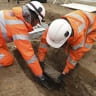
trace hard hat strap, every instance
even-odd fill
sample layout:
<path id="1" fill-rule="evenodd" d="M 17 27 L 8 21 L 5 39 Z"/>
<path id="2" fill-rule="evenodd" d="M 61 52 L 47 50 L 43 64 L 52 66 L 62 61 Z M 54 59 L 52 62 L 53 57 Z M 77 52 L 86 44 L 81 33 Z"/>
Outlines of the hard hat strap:
<path id="1" fill-rule="evenodd" d="M 42 18 L 43 20 L 44 18 L 43 16 L 38 9 L 31 3 L 29 3 L 39 14 Z"/>

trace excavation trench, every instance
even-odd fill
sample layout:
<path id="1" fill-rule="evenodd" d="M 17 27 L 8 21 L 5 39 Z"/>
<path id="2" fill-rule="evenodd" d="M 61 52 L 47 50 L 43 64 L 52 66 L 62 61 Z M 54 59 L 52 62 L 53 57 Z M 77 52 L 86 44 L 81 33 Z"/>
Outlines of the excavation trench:
<path id="1" fill-rule="evenodd" d="M 85 85 L 84 83 L 87 82 L 85 83 L 93 87 L 94 91 L 96 88 L 96 77 L 86 69 L 81 66 L 80 65 L 79 63 L 77 67 L 76 67 L 74 71 L 71 71 L 69 75 L 65 77 L 65 83 L 64 88 L 59 89 L 59 88 L 54 89 L 51 91 L 46 89 L 42 87 L 34 80 L 30 70 L 29 69 L 22 58 L 21 57 L 20 53 L 16 50 L 15 49 L 14 53 L 17 60 L 24 72 L 28 77 L 30 79 L 35 83 L 38 88 L 40 92 L 44 94 L 44 96 L 50 96 L 48 95 L 53 96 L 93 96 L 90 91 Z M 65 63 L 67 56 L 65 54 L 64 49 L 63 47 L 59 49 L 49 48 L 47 54 L 45 61 L 45 63 L 50 65 L 60 72 L 64 69 L 65 65 Z M 49 22 L 55 19 L 61 15 L 56 13 L 56 14 L 52 12 L 53 13 L 49 13 L 52 15 L 47 15 L 46 20 Z M 38 48 L 40 41 L 39 43 L 39 39 L 36 41 L 33 40 L 32 43 L 33 48 L 35 51 L 36 56 L 37 54 Z M 47 14 L 49 14 L 48 12 Z"/>
<path id="2" fill-rule="evenodd" d="M 12 72 L 11 75 L 10 74 L 8 74 L 8 77 L 12 78 L 14 77 L 14 78 L 17 77 L 18 78 L 19 75 L 22 73 L 23 74 L 21 71 L 23 71 L 25 75 L 27 76 L 28 79 L 32 81 L 31 83 L 28 83 L 30 86 L 32 82 L 36 84 L 32 86 L 33 89 L 30 89 L 31 87 L 28 86 L 28 87 L 25 87 L 25 86 L 21 85 L 22 87 L 20 87 L 21 89 L 19 90 L 20 94 L 23 94 L 23 95 L 18 95 L 19 93 L 17 95 L 16 94 L 14 96 L 32 96 L 27 94 L 27 95 L 25 94 L 25 95 L 23 94 L 23 92 L 25 93 L 28 92 L 32 94 L 31 92 L 31 90 L 33 90 L 34 89 L 35 91 L 34 92 L 32 91 L 34 93 L 39 92 L 39 93 L 37 93 L 37 95 L 33 95 L 33 96 L 38 96 L 38 94 L 41 96 L 93 96 L 92 93 L 93 92 L 93 89 L 96 90 L 96 76 L 86 69 L 84 68 L 79 63 L 78 66 L 75 69 L 74 71 L 71 71 L 71 73 L 65 77 L 65 85 L 64 85 L 64 88 L 59 89 L 59 88 L 55 88 L 51 90 L 48 90 L 46 88 L 44 88 L 39 84 L 38 81 L 35 79 L 34 75 L 32 73 L 29 68 L 27 67 L 27 65 L 20 54 L 17 50 L 16 48 L 13 48 L 14 45 L 13 45 L 13 43 L 12 44 L 9 44 L 9 49 L 10 49 L 10 51 L 12 52 L 16 59 L 15 59 L 15 62 L 14 62 L 16 64 L 16 66 L 13 66 L 13 70 L 12 71 L 16 69 L 18 70 L 17 73 L 15 73 L 13 72 L 14 73 L 13 75 L 12 75 Z M 51 65 L 52 67 L 55 68 L 57 71 L 62 72 L 62 70 L 64 69 L 67 56 L 65 55 L 64 48 L 60 48 L 60 49 L 54 49 L 54 48 L 50 48 L 48 49 L 47 56 L 46 56 L 45 63 Z M 64 9 L 64 10 L 61 10 L 61 7 L 59 7 L 57 8 L 57 5 L 55 5 L 54 6 L 49 4 L 49 2 L 48 5 L 45 4 L 45 6 L 47 10 L 47 14 L 46 14 L 46 22 L 49 23 L 53 20 L 65 14 L 65 13 L 70 12 L 72 10 Z M 37 41 L 35 41 L 34 40 L 32 41 L 32 45 L 36 55 L 37 55 L 38 48 L 39 44 L 40 44 L 39 39 Z M 22 78 L 21 76 L 18 80 L 17 79 L 14 79 L 15 81 L 17 80 L 17 84 L 15 86 L 18 85 L 18 86 L 20 85 L 20 82 L 19 81 L 21 80 L 21 84 L 22 84 L 22 82 L 24 82 L 27 83 L 28 80 L 26 79 L 26 76 L 25 79 L 22 80 L 20 78 Z M 7 89 L 4 87 L 5 82 L 3 82 L 4 81 L 4 79 L 1 79 L 2 82 L 3 82 L 2 84 L 3 84 L 3 87 L 2 88 L 0 88 L 1 91 L 0 91 L 1 93 L 0 93 L 1 95 L 0 96 L 6 96 L 6 95 L 2 95 L 2 94 L 5 94 L 2 92 L 3 91 L 3 89 Z M 17 91 L 16 91 L 17 89 L 14 89 L 15 91 L 12 91 L 13 89 L 11 91 L 7 91 L 6 93 L 9 93 L 10 92 L 10 94 L 8 96 L 10 96 L 11 93 L 11 91 L 14 93 L 15 92 L 16 93 Z M 23 92 L 21 92 L 24 86 L 26 90 L 25 92 L 23 91 Z M 10 68 L 6 70 L 10 70 L 8 71 L 10 73 L 11 70 Z M 18 76 L 14 76 L 14 74 L 18 74 Z M 93 47 L 93 49 L 92 50 L 96 49 L 96 47 Z M 89 87 L 86 87 L 86 85 L 90 86 L 90 88 Z M 38 88 L 35 90 L 35 87 Z M 1 70 L 1 72 L 5 72 Z M 20 64 L 17 66 L 17 64 Z M 27 90 L 27 89 L 30 89 L 30 90 Z M 14 49 L 14 51 L 12 51 Z M 20 66 L 20 68 L 18 66 Z M 21 71 L 19 69 L 21 69 Z M 5 78 L 2 76 L 3 78 Z M 96 96 L 95 94 L 94 96 Z M 96 58 L 96 57 L 93 57 Z M 12 80 L 12 79 L 9 79 Z M 64 14 L 63 13 L 64 12 Z M 85 59 L 86 60 L 86 58 Z M 42 93 L 42 95 L 41 94 Z"/>
<path id="3" fill-rule="evenodd" d="M 12 71 L 16 69 L 19 71 L 15 72 L 17 73 L 13 72 L 14 74 L 18 74 L 17 76 L 13 77 L 12 77 L 15 82 L 16 82 L 15 86 L 18 85 L 18 90 L 19 88 L 19 87 L 22 88 L 20 86 L 24 87 L 23 85 L 20 85 L 21 79 L 22 77 L 19 78 L 18 76 L 23 73 L 22 72 L 22 70 L 27 77 L 28 78 L 26 79 L 26 77 L 24 77 L 26 81 L 25 81 L 27 84 L 27 80 L 28 79 L 32 81 L 30 82 L 34 82 L 32 83 L 36 85 L 32 85 L 38 89 L 35 90 L 34 92 L 36 91 L 37 92 L 36 90 L 37 90 L 40 92 L 37 94 L 41 93 L 45 96 L 94 96 L 96 95 L 92 95 L 93 89 L 96 90 L 96 76 L 86 69 L 84 68 L 79 64 L 78 65 L 75 69 L 74 71 L 70 72 L 70 74 L 69 75 L 65 77 L 65 83 L 64 88 L 59 89 L 59 87 L 55 88 L 51 90 L 47 90 L 47 89 L 42 87 L 35 78 L 30 70 L 27 66 L 27 65 L 22 58 L 22 57 L 19 52 L 18 52 L 16 48 L 14 48 L 14 44 L 12 43 L 11 42 L 8 46 L 8 47 L 13 54 L 15 58 L 16 58 L 14 63 L 16 64 L 13 66 L 13 70 Z M 45 63 L 50 65 L 57 70 L 57 71 L 62 72 L 63 68 L 64 70 L 65 64 L 65 63 L 67 56 L 65 54 L 64 49 L 63 47 L 59 49 L 49 48 L 46 56 Z M 63 14 L 58 14 L 54 12 L 52 12 L 49 10 L 48 12 L 47 10 L 47 14 L 46 19 L 47 23 L 48 23 L 62 15 Z M 37 39 L 35 42 L 33 39 L 32 44 L 32 45 L 36 55 L 37 55 L 38 47 L 40 43 L 40 39 Z M 3 85 L 1 86 L 3 86 L 0 92 L 1 92 L 0 94 L 4 94 L 5 93 L 1 93 L 4 91 L 2 90 L 7 88 L 5 87 L 4 86 L 5 83 L 2 82 L 4 82 L 3 78 L 4 78 L 2 74 L 1 76 L 3 77 L 1 80 Z M 11 76 L 8 75 L 12 75 L 13 76 L 12 73 L 10 74 L 11 67 L 8 69 L 6 70 L 10 70 L 7 72 L 9 72 L 7 77 L 9 78 L 10 76 L 10 81 L 11 79 L 12 81 Z M 30 91 L 28 90 L 27 89 L 33 90 L 29 88 L 32 88 L 30 87 L 26 87 L 27 86 L 26 84 L 25 88 L 26 89 L 25 93 Z M 19 90 L 20 94 L 22 94 L 21 89 Z M 96 46 L 95 48 L 94 46 L 92 50 L 96 49 Z M 19 79 L 17 81 L 15 78 L 16 77 Z M 14 89 L 16 93 L 17 92 L 16 89 Z M 86 56 L 84 57 L 85 59 L 86 61 Z M 88 87 L 84 86 L 87 85 L 88 85 Z M 32 95 L 28 95 L 26 96 L 30 96 Z M 15 49 L 14 50 L 14 51 L 11 50 Z M 31 83 L 28 84 L 31 85 Z M 19 67 L 20 65 L 20 69 Z M 24 94 L 23 96 L 25 96 Z M 37 95 L 35 95 L 37 96 L 39 95 Z M 2 70 L 1 71 L 2 73 Z M 90 86 L 92 87 L 89 87 Z M 41 95 L 40 95 L 41 96 L 43 96 Z"/>
<path id="4" fill-rule="evenodd" d="M 29 79 L 33 81 L 38 88 L 39 91 L 45 95 L 43 96 L 50 96 L 48 95 L 53 96 L 92 96 L 90 92 L 86 87 L 84 84 L 84 82 L 88 82 L 86 83 L 89 84 L 95 88 L 96 87 L 95 82 L 96 84 L 96 81 L 94 81 L 95 76 L 89 72 L 87 72 L 89 71 L 83 68 L 79 65 L 78 65 L 74 71 L 70 71 L 72 72 L 67 76 L 65 77 L 65 81 L 64 88 L 60 88 L 60 90 L 58 86 L 56 86 L 58 87 L 51 90 L 46 90 L 48 89 L 44 88 L 37 83 L 39 82 L 36 82 L 36 80 L 32 74 L 32 73 L 29 68 L 28 68 L 26 63 L 24 61 L 20 54 L 16 49 L 14 52 L 14 53 L 17 60 L 24 72 Z M 46 58 L 45 63 L 50 65 L 60 72 L 62 71 L 65 65 L 66 56 L 65 55 L 64 50 L 65 49 L 61 48 L 57 50 L 58 49 L 49 48 L 49 50 L 48 50 Z M 37 41 L 33 41 L 32 44 L 36 54 L 37 54 L 37 50 L 39 45 L 39 42 Z M 86 79 L 89 78 L 90 75 L 92 77 L 90 77 L 91 79 L 90 80 Z"/>

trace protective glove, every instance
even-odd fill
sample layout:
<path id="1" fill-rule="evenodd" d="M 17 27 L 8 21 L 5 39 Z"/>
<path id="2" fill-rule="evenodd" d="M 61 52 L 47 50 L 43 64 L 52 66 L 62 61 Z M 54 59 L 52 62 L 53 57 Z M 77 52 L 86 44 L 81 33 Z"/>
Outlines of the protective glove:
<path id="1" fill-rule="evenodd" d="M 62 74 L 60 74 L 58 78 L 58 81 L 57 82 L 59 83 L 64 81 L 64 77 L 66 77 Z"/>
<path id="2" fill-rule="evenodd" d="M 45 65 L 43 61 L 39 61 L 41 67 L 44 72 L 44 69 Z"/>
<path id="3" fill-rule="evenodd" d="M 46 88 L 48 89 L 52 89 L 51 83 L 50 83 L 45 75 L 42 75 L 42 76 L 38 78 L 41 84 L 42 85 Z"/>
<path id="4" fill-rule="evenodd" d="M 65 75 L 64 74 L 60 74 L 57 80 L 57 83 L 59 87 L 64 88 L 65 82 L 64 84 L 64 79 Z"/>

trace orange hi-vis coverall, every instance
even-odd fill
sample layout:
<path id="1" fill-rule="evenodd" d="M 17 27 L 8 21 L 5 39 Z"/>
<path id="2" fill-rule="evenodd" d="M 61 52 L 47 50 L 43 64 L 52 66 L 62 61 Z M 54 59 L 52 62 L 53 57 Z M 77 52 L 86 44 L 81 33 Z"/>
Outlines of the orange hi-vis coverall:
<path id="1" fill-rule="evenodd" d="M 33 72 L 36 76 L 41 76 L 42 74 L 42 70 L 38 61 L 34 53 L 34 51 L 30 42 L 28 38 L 28 32 L 32 31 L 33 30 L 32 25 L 24 20 L 23 16 L 22 7 L 15 7 L 11 10 L 1 10 L 0 13 L 0 67 L 5 66 L 11 65 L 13 63 L 14 59 L 12 55 L 10 54 L 6 45 L 7 42 L 15 41 L 14 42 L 16 46 L 20 52 L 24 59 L 27 63 L 29 67 Z"/>
<path id="2" fill-rule="evenodd" d="M 91 13 L 85 12 L 78 10 L 76 11 L 75 11 L 64 16 L 62 16 L 62 18 L 66 18 L 69 22 L 73 30 L 74 35 L 69 38 L 67 42 L 66 48 L 65 48 L 65 52 L 67 53 L 68 57 L 66 61 L 66 65 L 64 71 L 66 73 L 68 73 L 72 68 L 73 70 L 79 60 L 83 57 L 82 56 L 92 48 L 92 46 L 94 43 L 96 39 L 96 17 L 95 15 Z M 48 30 L 48 27 L 47 29 L 44 33 L 41 39 L 40 48 L 39 46 L 38 52 L 38 56 L 40 61 L 44 61 L 45 56 L 48 48 L 48 45 L 46 39 L 47 34 Z M 69 46 L 70 48 L 69 52 L 67 52 L 66 51 L 67 49 L 68 51 Z"/>

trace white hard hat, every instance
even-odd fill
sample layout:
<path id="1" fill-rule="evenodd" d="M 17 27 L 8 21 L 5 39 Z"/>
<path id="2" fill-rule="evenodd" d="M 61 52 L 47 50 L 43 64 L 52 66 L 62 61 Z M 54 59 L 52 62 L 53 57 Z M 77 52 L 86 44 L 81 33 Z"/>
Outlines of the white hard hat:
<path id="1" fill-rule="evenodd" d="M 39 19 L 40 23 L 44 20 L 45 14 L 45 8 L 44 7 L 40 2 L 36 1 L 32 1 L 29 3 L 25 5 L 28 7 L 28 8 L 36 13 Z"/>
<path id="2" fill-rule="evenodd" d="M 70 25 L 67 20 L 61 19 L 57 19 L 53 21 L 49 27 L 47 35 L 47 39 L 46 37 L 47 41 L 47 43 L 52 47 L 56 48 L 60 48 L 68 39 L 71 35 L 72 31 L 72 29 Z"/>

